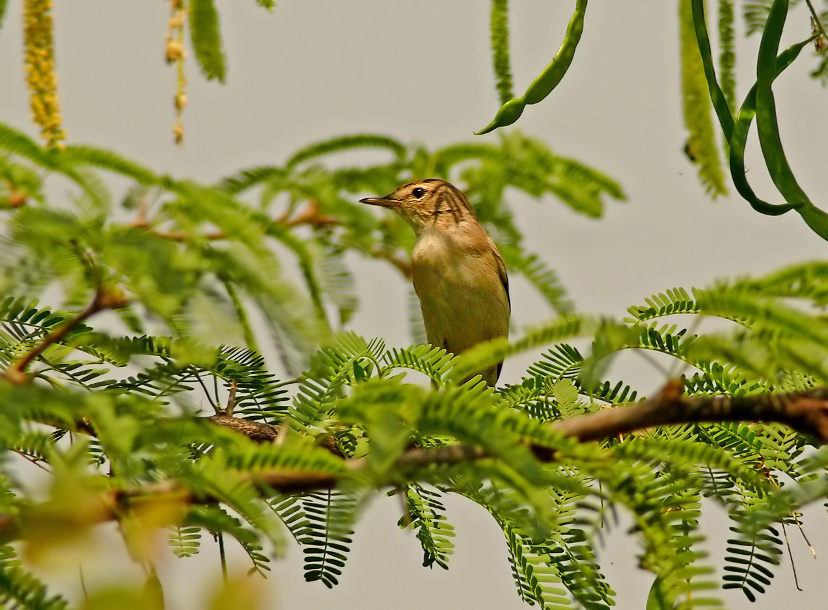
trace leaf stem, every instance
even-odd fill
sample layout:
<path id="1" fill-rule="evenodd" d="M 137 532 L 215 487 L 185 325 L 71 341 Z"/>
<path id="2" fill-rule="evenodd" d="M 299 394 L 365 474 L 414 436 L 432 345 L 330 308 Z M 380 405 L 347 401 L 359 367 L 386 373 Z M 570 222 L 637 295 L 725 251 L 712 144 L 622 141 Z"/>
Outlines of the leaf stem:
<path id="1" fill-rule="evenodd" d="M 228 582 L 228 578 L 227 561 L 222 532 L 218 532 L 217 537 L 219 547 L 219 551 L 222 574 L 223 581 L 226 585 Z"/>
<path id="2" fill-rule="evenodd" d="M 43 354 L 50 346 L 59 342 L 76 327 L 96 313 L 105 310 L 124 306 L 128 303 L 118 291 L 99 286 L 91 302 L 77 315 L 58 327 L 48 334 L 30 350 L 12 364 L 5 373 L 6 379 L 17 385 L 24 383 L 29 378 L 26 374 L 26 369 L 32 362 Z"/>
<path id="3" fill-rule="evenodd" d="M 805 0 L 808 7 L 812 17 L 819 31 L 823 38 L 828 39 L 828 34 L 824 28 L 819 17 L 818 13 L 816 12 L 811 0 Z"/>

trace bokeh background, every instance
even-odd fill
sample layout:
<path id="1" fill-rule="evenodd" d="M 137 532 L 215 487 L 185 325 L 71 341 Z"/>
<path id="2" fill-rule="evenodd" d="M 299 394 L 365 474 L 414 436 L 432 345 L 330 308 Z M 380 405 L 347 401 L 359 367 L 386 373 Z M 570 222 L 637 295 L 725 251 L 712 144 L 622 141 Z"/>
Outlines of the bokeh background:
<path id="1" fill-rule="evenodd" d="M 209 182 L 254 165 L 283 163 L 298 147 L 337 135 L 372 132 L 434 147 L 475 138 L 472 133 L 489 122 L 498 106 L 490 61 L 488 1 L 281 0 L 271 14 L 250 0 L 218 3 L 229 68 L 226 86 L 206 82 L 189 60 L 185 145 L 180 149 L 172 143 L 174 71 L 162 61 L 169 6 L 164 2 L 85 0 L 55 6 L 56 50 L 62 107 L 69 141 L 113 149 L 162 173 Z M 551 197 L 539 201 L 508 193 L 530 248 L 551 262 L 580 310 L 619 316 L 648 295 L 675 286 L 703 286 L 721 278 L 768 272 L 785 264 L 825 257 L 825 244 L 793 214 L 774 218 L 758 215 L 737 197 L 708 199 L 683 151 L 685 139 L 680 107 L 677 2 L 626 0 L 592 3 L 574 64 L 557 90 L 542 104 L 528 108 L 516 127 L 547 142 L 557 153 L 584 161 L 620 181 L 629 198 L 623 203 L 611 202 L 600 221 L 579 216 Z M 267 581 L 249 584 L 267 589 L 278 608 L 525 608 L 514 591 L 501 532 L 482 509 L 461 498 L 448 498 L 448 517 L 457 529 L 457 549 L 449 571 L 420 569 L 421 553 L 416 537 L 395 527 L 401 508 L 395 498 L 377 498 L 357 524 L 352 553 L 338 587 L 330 591 L 320 584 L 303 582 L 301 550 L 289 545 Z M 819 205 L 828 189 L 826 91 L 807 76 L 816 60 L 802 58 L 776 82 L 782 138 L 800 183 Z M 511 3 L 512 61 L 516 92 L 526 87 L 558 50 L 574 2 L 518 0 Z M 819 505 L 806 513 L 805 530 L 817 549 L 816 562 L 798 531 L 788 529 L 792 554 L 803 592 L 796 591 L 790 557 L 785 557 L 769 592 L 754 607 L 824 608 L 828 517 Z M 383 336 L 390 345 L 407 345 L 406 287 L 396 271 L 381 263 L 353 259 L 362 306 L 349 327 L 366 337 Z M 11 1 L 0 36 L 0 120 L 36 136 L 30 121 L 23 74 L 20 3 Z M 159 565 L 169 609 L 202 608 L 220 581 L 218 549 L 206 541 L 198 557 L 179 561 L 170 556 Z M 41 569 L 77 600 L 80 564 L 88 587 L 120 577 L 140 578 L 140 570 L 130 563 L 113 527 L 98 532 L 111 550 L 104 554 L 87 553 Z M 602 566 L 619 595 L 618 608 L 643 608 L 652 577 L 637 568 L 635 541 L 623 535 L 628 523 L 622 517 L 599 549 Z M 552 314 L 519 278 L 512 291 L 515 332 Z M 665 373 L 641 358 L 618 361 L 615 373 L 650 394 L 665 381 Z M 752 82 L 757 38 L 745 40 L 738 21 L 737 81 L 742 97 Z M 720 565 L 728 529 L 714 506 L 704 519 L 712 565 Z M 747 163 L 758 192 L 773 196 L 752 138 Z M 792 43 L 809 35 L 808 13 L 801 5 L 791 15 L 786 33 Z M 514 382 L 537 353 L 507 361 L 501 381 Z M 729 608 L 751 607 L 739 591 L 724 595 Z M 247 569 L 242 553 L 230 548 L 231 570 Z"/>

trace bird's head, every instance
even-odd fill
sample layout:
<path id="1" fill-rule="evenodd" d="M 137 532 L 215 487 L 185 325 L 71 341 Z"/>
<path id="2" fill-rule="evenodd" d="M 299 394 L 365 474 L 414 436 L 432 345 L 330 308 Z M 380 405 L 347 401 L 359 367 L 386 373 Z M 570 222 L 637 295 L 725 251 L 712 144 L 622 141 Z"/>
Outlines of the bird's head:
<path id="1" fill-rule="evenodd" d="M 366 198 L 359 201 L 363 203 L 390 208 L 405 218 L 418 235 L 428 226 L 445 227 L 457 224 L 466 219 L 475 218 L 474 212 L 463 194 L 455 187 L 449 183 L 439 179 L 428 179 L 402 185 L 387 196 L 376 198 Z"/>

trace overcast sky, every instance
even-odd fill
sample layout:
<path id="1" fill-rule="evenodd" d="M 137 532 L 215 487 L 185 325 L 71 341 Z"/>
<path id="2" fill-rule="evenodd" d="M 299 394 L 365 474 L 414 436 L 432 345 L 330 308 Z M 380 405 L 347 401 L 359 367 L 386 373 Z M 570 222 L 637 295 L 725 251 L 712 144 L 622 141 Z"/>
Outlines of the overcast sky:
<path id="1" fill-rule="evenodd" d="M 63 114 L 70 141 L 110 148 L 164 173 L 210 182 L 252 165 L 283 163 L 298 147 L 333 136 L 371 131 L 433 147 L 476 138 L 471 133 L 490 122 L 497 106 L 490 61 L 487 1 L 281 0 L 271 14 L 249 1 L 219 2 L 229 70 L 226 86 L 205 82 L 190 61 L 185 148 L 172 145 L 174 70 L 162 62 L 168 9 L 163 2 L 88 0 L 56 4 L 57 59 Z M 660 0 L 593 2 L 574 64 L 557 90 L 540 105 L 528 108 L 516 126 L 545 141 L 559 154 L 579 159 L 618 179 L 628 195 L 627 203 L 610 202 L 604 218 L 596 222 L 577 215 L 550 197 L 540 201 L 509 195 L 530 247 L 550 260 L 581 310 L 619 315 L 648 295 L 675 286 L 703 286 L 719 278 L 768 272 L 785 264 L 825 257 L 825 244 L 793 213 L 774 218 L 759 215 L 737 198 L 708 200 L 682 150 L 685 140 L 679 98 L 677 3 Z M 449 518 L 458 530 L 457 549 L 449 571 L 423 569 L 417 539 L 395 527 L 400 510 L 395 499 L 377 499 L 358 524 L 353 551 L 339 586 L 332 591 L 303 581 L 300 550 L 291 547 L 266 584 L 286 608 L 526 608 L 515 594 L 501 533 L 483 510 L 461 499 L 449 500 Z M 826 91 L 806 77 L 816 61 L 806 57 L 779 79 L 777 87 L 782 140 L 800 183 L 818 204 L 828 182 L 824 159 Z M 574 2 L 525 0 L 512 3 L 512 55 L 515 90 L 520 93 L 557 51 Z M 405 287 L 395 272 L 378 263 L 359 264 L 358 284 L 363 306 L 351 327 L 367 337 L 382 336 L 392 345 L 407 345 Z M 22 69 L 19 2 L 10 2 L 0 40 L 0 120 L 32 134 Z M 768 595 L 758 601 L 764 607 L 823 608 L 826 560 L 813 561 L 798 533 L 790 536 L 804 594 L 795 591 L 787 556 Z M 198 596 L 211 591 L 219 571 L 216 549 L 206 544 L 198 558 L 171 562 L 165 588 L 172 608 L 199 608 Z M 619 596 L 619 609 L 642 607 L 652 576 L 636 569 L 632 540 L 615 534 L 601 553 L 603 567 Z M 512 295 L 515 328 L 547 318 L 550 312 L 525 284 L 515 281 Z M 745 43 L 740 36 L 739 91 L 743 96 L 753 79 L 756 38 Z M 649 393 L 665 380 L 661 374 L 639 363 L 622 363 Z M 814 510 L 807 530 L 820 553 L 828 553 L 824 513 Z M 777 200 L 761 170 L 755 138 L 747 161 L 760 193 Z M 85 559 L 87 583 L 112 575 L 116 560 Z M 808 16 L 800 5 L 786 30 L 792 43 L 809 35 Z M 536 353 L 507 363 L 502 381 L 514 381 Z M 713 509 L 706 534 L 719 542 L 728 533 Z M 750 607 L 738 591 L 726 595 L 728 607 Z M 63 574 L 69 588 L 78 573 L 74 565 Z M 721 566 L 721 544 L 715 543 L 713 564 Z M 496 132 L 478 140 L 497 141 Z M 239 553 L 235 564 L 247 568 Z"/>

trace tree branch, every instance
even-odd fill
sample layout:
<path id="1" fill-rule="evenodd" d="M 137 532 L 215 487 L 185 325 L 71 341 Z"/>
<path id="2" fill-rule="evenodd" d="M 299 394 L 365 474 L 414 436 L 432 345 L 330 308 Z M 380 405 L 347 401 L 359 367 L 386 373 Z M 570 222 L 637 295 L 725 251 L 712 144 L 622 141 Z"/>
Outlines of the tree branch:
<path id="1" fill-rule="evenodd" d="M 111 309 L 124 306 L 128 303 L 120 292 L 100 285 L 88 306 L 74 317 L 68 320 L 43 337 L 34 347 L 10 365 L 5 374 L 6 379 L 17 385 L 24 383 L 28 378 L 25 371 L 29 364 L 44 353 L 48 347 L 60 341 L 72 330 L 94 314 L 106 309 Z"/>
<path id="2" fill-rule="evenodd" d="M 337 218 L 321 214 L 320 205 L 314 200 L 310 200 L 307 206 L 297 214 L 291 217 L 291 210 L 286 211 L 285 215 L 271 220 L 273 224 L 288 228 L 306 225 L 312 226 L 315 230 L 324 226 L 337 225 L 341 223 Z M 139 208 L 138 218 L 130 225 L 134 228 L 145 230 L 157 236 L 179 242 L 191 239 L 194 235 L 186 232 L 178 231 L 169 231 L 155 228 L 147 218 L 145 208 Z M 227 239 L 227 234 L 223 231 L 212 231 L 198 236 L 199 238 L 212 241 Z M 263 225 L 262 230 L 267 230 Z"/>
<path id="3" fill-rule="evenodd" d="M 132 514 L 154 514 L 154 519 L 163 518 L 153 524 L 159 527 L 179 523 L 186 507 L 201 504 L 214 504 L 218 500 L 207 493 L 197 495 L 190 489 L 175 481 L 165 481 L 132 489 L 118 490 L 108 490 L 97 495 L 81 497 L 79 505 L 67 510 L 63 507 L 57 508 L 49 502 L 31 504 L 22 508 L 17 515 L 0 514 L 0 544 L 42 535 L 43 523 L 48 523 L 50 531 L 63 527 L 68 531 L 77 531 L 110 521 L 118 521 Z M 338 476 L 325 472 L 273 471 L 252 472 L 243 478 L 253 483 L 264 485 L 287 494 L 333 488 L 339 480 Z M 151 511 L 163 505 L 177 508 L 177 510 Z"/>
<path id="4" fill-rule="evenodd" d="M 828 442 L 828 388 L 822 387 L 800 392 L 781 394 L 766 394 L 738 396 L 686 397 L 682 395 L 682 382 L 675 381 L 670 383 L 653 398 L 630 405 L 604 409 L 598 412 L 555 422 L 551 426 L 567 436 L 576 438 L 582 442 L 594 441 L 657 426 L 692 423 L 706 423 L 744 421 L 781 423 L 801 433 L 813 436 L 823 443 Z"/>
<path id="5" fill-rule="evenodd" d="M 683 395 L 683 380 L 673 380 L 652 398 L 626 406 L 608 407 L 600 411 L 550 423 L 551 428 L 582 442 L 595 441 L 658 426 L 667 425 L 744 421 L 781 423 L 801 433 L 812 436 L 823 443 L 828 443 L 828 386 L 794 393 L 738 396 L 687 397 Z M 219 501 L 208 493 L 197 494 L 177 481 L 167 481 L 125 490 L 111 490 L 101 493 L 98 510 L 84 511 L 83 522 L 66 524 L 81 527 L 121 518 L 142 503 L 173 502 L 185 506 Z M 244 478 L 254 483 L 262 484 L 275 491 L 287 494 L 334 488 L 344 475 L 323 472 L 283 470 L 265 470 L 246 474 Z M 459 444 L 430 448 L 410 448 L 395 461 L 394 469 L 404 471 L 439 464 L 453 464 L 490 457 L 480 447 Z M 30 527 L 37 527 L 37 519 L 48 515 L 48 504 L 34 504 L 23 509 L 19 515 L 0 514 L 0 543 L 26 537 Z M 211 422 L 237 431 L 258 442 L 278 442 L 278 429 L 269 425 L 240 419 L 225 414 L 208 417 Z M 557 459 L 545 446 L 530 446 L 538 460 L 549 462 Z M 353 474 L 367 467 L 364 459 L 343 459 L 344 465 Z M 337 453 L 330 442 L 322 442 L 326 448 Z"/>
<path id="6" fill-rule="evenodd" d="M 321 213 L 321 209 L 317 200 L 311 199 L 308 203 L 304 210 L 294 216 L 281 218 L 274 222 L 285 227 L 291 227 L 303 225 L 309 225 L 315 228 L 331 225 L 337 225 L 341 223 L 337 218 L 330 216 L 326 216 Z"/>
<path id="7" fill-rule="evenodd" d="M 215 424 L 234 430 L 243 434 L 255 442 L 276 442 L 278 437 L 277 429 L 273 426 L 264 423 L 238 418 L 229 415 L 219 414 L 205 418 Z"/>

